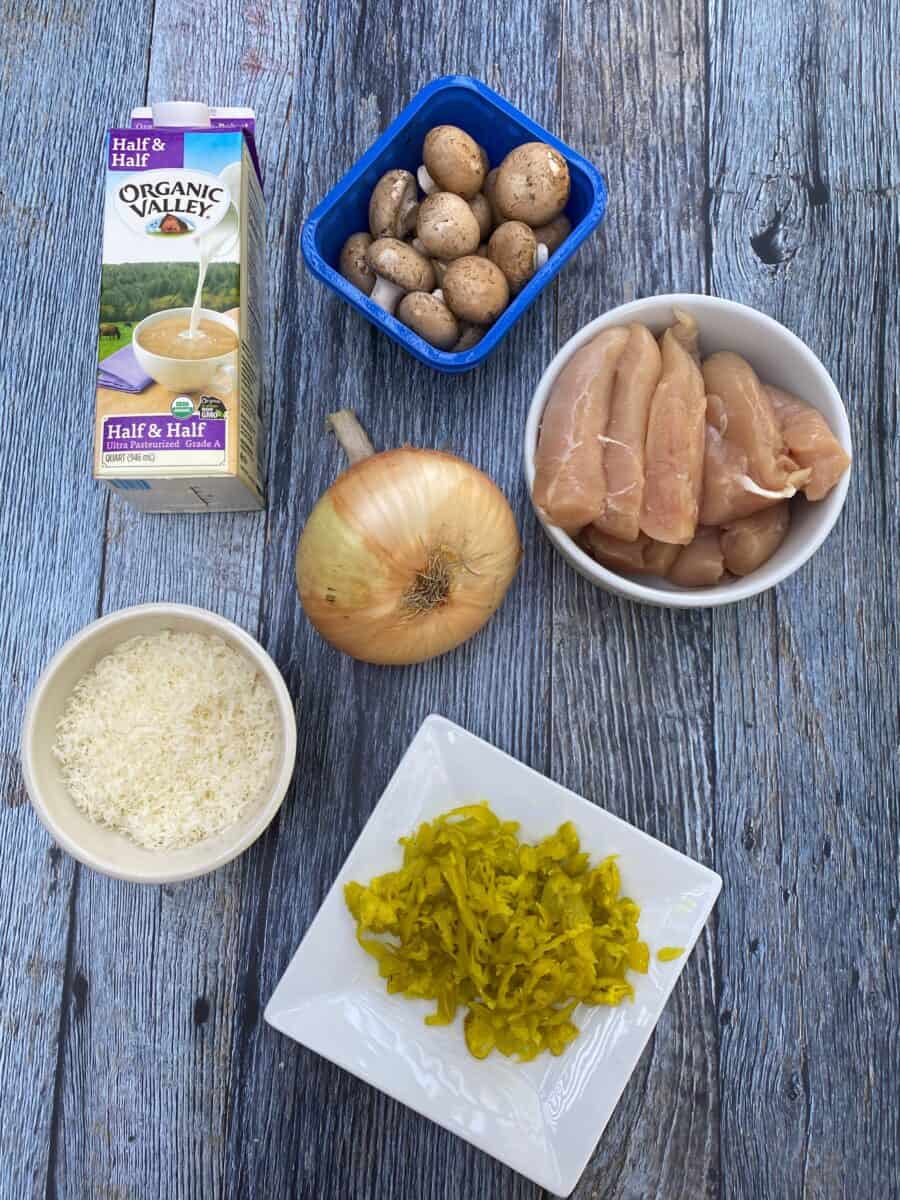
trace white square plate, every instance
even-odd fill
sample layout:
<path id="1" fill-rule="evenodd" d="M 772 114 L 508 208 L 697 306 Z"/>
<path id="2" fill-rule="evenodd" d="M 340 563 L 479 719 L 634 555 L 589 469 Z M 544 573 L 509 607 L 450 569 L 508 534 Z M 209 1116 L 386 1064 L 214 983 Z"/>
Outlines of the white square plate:
<path id="1" fill-rule="evenodd" d="M 422 724 L 267 1005 L 265 1019 L 277 1029 L 465 1139 L 557 1195 L 566 1196 L 573 1190 L 658 1020 L 667 999 L 721 889 L 721 878 L 711 871 L 551 781 L 445 719 L 432 715 Z M 343 886 L 352 880 L 363 882 L 403 864 L 398 839 L 449 808 L 485 798 L 500 818 L 520 821 L 522 837 L 533 842 L 553 832 L 563 821 L 572 820 L 593 863 L 611 853 L 618 854 L 623 892 L 640 904 L 640 936 L 650 944 L 651 964 L 648 976 L 630 975 L 636 998 L 615 1008 L 580 1006 L 573 1015 L 581 1034 L 558 1059 L 546 1054 L 524 1065 L 495 1053 L 480 1062 L 467 1053 L 460 1014 L 450 1027 L 427 1027 L 423 1020 L 434 1004 L 387 994 L 375 961 L 357 945 L 353 921 L 343 899 Z M 674 962 L 659 964 L 654 953 L 663 946 L 683 946 L 686 953 Z"/>

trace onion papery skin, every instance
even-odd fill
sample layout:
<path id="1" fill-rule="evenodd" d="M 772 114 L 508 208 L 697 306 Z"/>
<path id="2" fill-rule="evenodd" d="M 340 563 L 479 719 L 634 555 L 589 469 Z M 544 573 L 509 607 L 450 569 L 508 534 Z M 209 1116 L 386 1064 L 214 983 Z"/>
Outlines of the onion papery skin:
<path id="1" fill-rule="evenodd" d="M 478 631 L 500 605 L 521 561 L 522 549 L 512 511 L 501 491 L 483 472 L 456 456 L 444 452 L 405 447 L 372 455 L 345 471 L 315 505 L 298 544 L 296 563 L 299 598 L 313 626 L 333 646 L 357 659 L 372 663 L 398 665 L 424 661 L 453 649 Z M 435 555 L 449 561 L 447 598 L 429 608 L 417 608 L 407 599 Z"/>

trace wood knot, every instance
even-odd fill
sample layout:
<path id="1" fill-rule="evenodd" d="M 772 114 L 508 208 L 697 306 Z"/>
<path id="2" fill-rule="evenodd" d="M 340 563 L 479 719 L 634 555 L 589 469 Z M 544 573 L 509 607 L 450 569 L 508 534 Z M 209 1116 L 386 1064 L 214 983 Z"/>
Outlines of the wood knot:
<path id="1" fill-rule="evenodd" d="M 751 247 L 758 258 L 764 265 L 772 267 L 776 270 L 789 263 L 796 253 L 797 247 L 788 244 L 788 231 L 785 225 L 783 214 L 780 210 L 776 210 L 773 220 L 764 228 L 750 237 Z"/>
<path id="2" fill-rule="evenodd" d="M 72 990 L 74 1001 L 75 1016 L 78 1018 L 82 1017 L 86 1009 L 89 991 L 89 985 L 87 977 L 78 969 L 75 973 L 72 984 Z"/>

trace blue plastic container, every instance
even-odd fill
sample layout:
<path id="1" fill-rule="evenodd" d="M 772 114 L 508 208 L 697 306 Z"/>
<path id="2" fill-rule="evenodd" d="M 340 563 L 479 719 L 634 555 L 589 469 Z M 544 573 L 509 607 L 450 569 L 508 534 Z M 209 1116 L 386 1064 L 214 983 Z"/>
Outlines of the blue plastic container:
<path id="1" fill-rule="evenodd" d="M 600 222 L 606 209 L 607 192 L 602 176 L 587 160 L 480 82 L 467 76 L 447 76 L 433 81 L 420 92 L 357 163 L 313 210 L 302 230 L 302 255 L 314 275 L 419 360 L 438 371 L 457 374 L 472 369 L 486 358 Z M 439 124 L 454 124 L 464 129 L 484 147 L 493 166 L 497 166 L 512 148 L 527 141 L 544 141 L 559 151 L 569 163 L 572 191 L 565 211 L 572 223 L 572 232 L 474 347 L 459 354 L 438 350 L 374 303 L 340 275 L 337 267 L 343 242 L 353 233 L 368 230 L 368 203 L 379 177 L 392 168 L 404 168 L 415 174 L 421 162 L 421 149 L 428 130 Z"/>

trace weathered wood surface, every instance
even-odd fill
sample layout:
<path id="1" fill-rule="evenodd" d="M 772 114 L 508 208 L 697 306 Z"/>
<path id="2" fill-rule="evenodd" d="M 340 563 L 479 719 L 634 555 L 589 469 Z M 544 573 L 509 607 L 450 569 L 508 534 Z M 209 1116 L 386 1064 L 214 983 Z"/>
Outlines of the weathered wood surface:
<path id="1" fill-rule="evenodd" d="M 178 888 L 125 888 L 91 871 L 82 871 L 72 917 L 71 973 L 82 980 L 83 1003 L 69 1016 L 69 1034 L 60 1063 L 61 1107 L 57 1133 L 58 1193 L 76 1195 L 83 1180 L 92 1179 L 116 1196 L 209 1197 L 225 1192 L 223 1145 L 229 1105 L 228 1080 L 242 891 L 240 862 Z M 174 599 L 218 611 L 254 633 L 258 629 L 266 522 L 264 514 L 215 514 L 200 523 L 191 517 L 141 516 L 114 498 L 108 514 L 102 609 L 108 612 L 143 600 Z M 264 171 L 273 185 L 293 152 L 287 125 L 295 81 L 286 70 L 260 71 L 257 62 L 293 62 L 299 30 L 289 12 L 273 28 L 267 20 L 245 23 L 242 6 L 224 0 L 193 13 L 190 30 L 197 47 L 188 58 L 183 52 L 185 9 L 170 0 L 157 0 L 147 86 L 149 96 L 215 95 L 222 102 L 254 105 L 268 133 L 261 145 Z M 274 305 L 280 306 L 279 268 L 289 250 L 278 233 L 291 202 L 290 188 L 270 186 L 269 251 L 274 273 Z M 224 45 L 215 32 L 223 27 L 240 33 L 240 42 Z M 129 931 L 126 943 L 116 935 L 97 938 L 96 929 Z M 152 1111 L 152 1133 L 135 1115 Z"/>
<path id="2" fill-rule="evenodd" d="M 665 4 L 640 6 L 621 0 L 610 5 L 576 4 L 569 9 L 560 106 L 561 135 L 607 169 L 617 182 L 602 232 L 581 254 L 559 289 L 558 344 L 600 312 L 636 297 L 668 291 L 705 291 L 704 186 L 705 179 L 704 6 L 697 0 L 666 0 Z M 710 677 L 710 617 L 702 613 L 679 613 L 633 605 L 592 589 L 557 557 L 552 563 L 551 775 L 665 841 L 712 865 L 714 861 L 710 812 L 713 778 Z M 652 1048 L 645 1054 L 575 1195 L 582 1197 L 700 1197 L 719 1194 L 719 1113 L 714 925 L 709 924 L 660 1023 Z"/>
<path id="3" fill-rule="evenodd" d="M 87 401 L 95 375 L 88 315 L 96 303 L 99 270 L 95 238 L 102 204 L 100 149 L 106 106 L 124 112 L 144 68 L 149 45 L 151 4 L 135 4 L 131 38 L 111 40 L 91 62 L 88 53 L 107 17 L 101 4 L 81 7 L 4 5 L 0 66 L 3 146 L 0 186 L 0 358 L 0 546 L 3 578 L 0 629 L 0 1082 L 0 1196 L 40 1195 L 54 1174 L 55 1127 L 59 1104 L 58 1065 L 72 1002 L 72 978 L 65 979 L 77 867 L 51 843 L 29 809 L 19 773 L 17 741 L 26 698 L 42 665 L 66 638 L 97 615 L 101 585 L 106 495 L 88 480 L 92 421 Z"/>
<path id="4" fill-rule="evenodd" d="M 716 761 L 715 857 L 736 901 L 719 906 L 720 1078 L 723 1183 L 729 1195 L 785 1195 L 785 1183 L 805 1195 L 896 1195 L 900 1186 L 900 1149 L 897 912 L 900 895 L 900 756 L 898 752 L 898 501 L 897 355 L 900 206 L 898 10 L 875 4 L 824 7 L 813 2 L 772 9 L 763 32 L 757 4 L 713 5 L 709 17 L 711 290 L 764 308 L 798 333 L 826 363 L 847 403 L 856 451 L 853 484 L 841 524 L 803 573 L 755 603 L 723 611 L 712 646 Z"/>
<path id="5" fill-rule="evenodd" d="M 1 54 L 6 151 L 2 187 L 2 409 L 0 539 L 7 564 L 0 634 L 0 1196 L 96 1197 L 529 1198 L 541 1193 L 520 1177 L 263 1026 L 261 1010 L 409 739 L 425 714 L 436 709 L 723 873 L 726 891 L 576 1194 L 581 1197 L 899 1196 L 900 786 L 897 659 L 900 442 L 896 411 L 900 267 L 897 4 L 891 0 L 849 6 L 717 0 L 499 5 L 294 4 L 222 0 L 191 10 L 167 0 L 119 14 L 79 1 L 8 10 Z M 757 601 L 709 614 L 677 614 L 631 606 L 589 589 L 554 557 L 528 511 L 518 459 L 528 395 L 554 348 L 591 316 L 629 297 L 670 290 L 708 290 L 752 303 L 787 322 L 820 354 L 848 402 L 856 446 L 855 479 L 840 527 L 796 579 Z M 253 104 L 258 111 L 269 217 L 272 502 L 265 516 L 139 518 L 88 480 L 101 132 L 136 102 L 178 94 Z M 106 881 L 56 852 L 24 802 L 15 748 L 25 698 L 41 666 L 64 638 L 98 613 L 162 597 L 214 607 L 259 635 L 282 667 L 301 714 L 297 777 L 279 820 L 250 853 L 209 879 L 155 891 Z M 430 375 L 314 283 L 299 264 L 302 217 L 423 83 L 451 69 L 478 75 L 581 149 L 606 172 L 612 200 L 606 224 L 483 370 L 456 380 Z M 313 635 L 293 598 L 292 552 L 306 512 L 340 465 L 321 418 L 336 403 L 357 408 L 376 442 L 448 445 L 486 469 L 511 497 L 523 530 L 527 558 L 508 601 L 482 637 L 437 663 L 393 673 L 343 660 Z"/>

